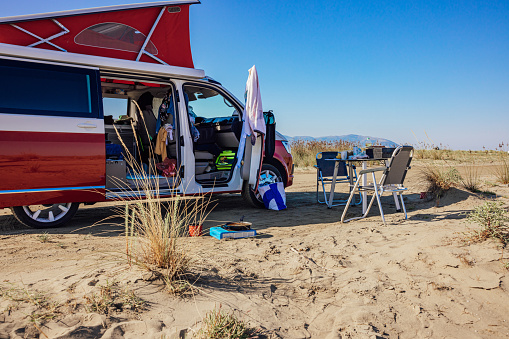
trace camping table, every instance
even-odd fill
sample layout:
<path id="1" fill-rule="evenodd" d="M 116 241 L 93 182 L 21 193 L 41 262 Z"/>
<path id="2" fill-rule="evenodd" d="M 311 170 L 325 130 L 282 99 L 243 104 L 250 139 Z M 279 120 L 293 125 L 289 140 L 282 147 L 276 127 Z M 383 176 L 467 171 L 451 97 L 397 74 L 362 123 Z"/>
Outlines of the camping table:
<path id="1" fill-rule="evenodd" d="M 383 161 L 387 164 L 386 158 L 376 158 L 354 159 L 340 159 L 336 158 L 334 159 L 324 159 L 327 161 L 335 161 L 335 165 L 329 198 L 327 205 L 330 209 L 332 206 L 336 181 L 339 165 L 341 161 L 350 163 L 349 169 L 350 189 L 351 190 L 354 184 L 353 179 L 353 171 L 352 162 L 361 162 L 363 171 L 367 168 L 367 161 Z M 362 213 L 365 213 L 367 206 L 367 191 L 361 192 L 362 196 Z M 393 193 L 397 210 L 401 209 L 400 208 L 399 202 L 395 193 Z M 363 176 L 362 181 L 362 186 L 367 186 L 367 176 Z"/>

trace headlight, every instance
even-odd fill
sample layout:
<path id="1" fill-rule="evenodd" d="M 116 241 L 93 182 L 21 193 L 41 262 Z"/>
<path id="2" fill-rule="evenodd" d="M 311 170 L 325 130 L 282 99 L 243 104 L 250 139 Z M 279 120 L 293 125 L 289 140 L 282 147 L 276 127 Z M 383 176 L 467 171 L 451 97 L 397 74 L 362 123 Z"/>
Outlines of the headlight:
<path id="1" fill-rule="evenodd" d="M 282 142 L 281 140 L 282 144 L 285 148 L 288 153 L 291 154 L 291 147 L 288 141 L 286 140 L 282 140 Z"/>

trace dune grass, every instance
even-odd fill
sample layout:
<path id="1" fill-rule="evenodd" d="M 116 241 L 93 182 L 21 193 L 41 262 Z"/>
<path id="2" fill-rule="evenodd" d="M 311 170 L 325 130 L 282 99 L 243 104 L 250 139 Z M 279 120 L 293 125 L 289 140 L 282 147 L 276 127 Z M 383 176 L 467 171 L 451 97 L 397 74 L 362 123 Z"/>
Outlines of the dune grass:
<path id="1" fill-rule="evenodd" d="M 471 192 L 476 193 L 480 192 L 481 184 L 480 177 L 481 171 L 477 165 L 473 164 L 469 164 L 463 167 L 465 170 L 463 175 L 460 179 L 461 185 L 467 190 Z"/>
<path id="2" fill-rule="evenodd" d="M 495 168 L 495 173 L 494 173 L 498 181 L 503 184 L 509 184 L 509 156 L 505 154 L 501 154 L 499 158 L 499 163 Z"/>
<path id="3" fill-rule="evenodd" d="M 310 167 L 316 165 L 316 154 L 320 152 L 329 151 L 336 151 L 351 150 L 354 146 L 358 146 L 357 144 L 340 141 L 330 142 L 332 141 L 310 141 L 296 140 L 291 143 L 292 153 L 294 164 L 298 167 Z"/>
<path id="4" fill-rule="evenodd" d="M 138 181 L 136 190 L 143 193 L 146 199 L 139 201 L 125 201 L 123 214 L 125 231 L 126 257 L 129 264 L 139 266 L 149 271 L 157 272 L 166 285 L 168 291 L 175 294 L 182 293 L 193 286 L 188 279 L 192 264 L 191 248 L 181 239 L 188 235 L 188 225 L 202 224 L 213 209 L 210 205 L 212 195 L 198 194 L 192 197 L 182 197 L 176 190 L 168 197 L 161 198 L 161 189 L 158 182 L 154 182 L 148 179 Z M 171 179 L 177 182 L 181 181 L 178 176 Z M 131 166 L 136 169 L 136 163 Z"/>
<path id="5" fill-rule="evenodd" d="M 43 232 L 43 233 L 37 236 L 36 238 L 42 243 L 44 243 L 49 242 L 50 238 L 50 236 L 48 232 Z"/>
<path id="6" fill-rule="evenodd" d="M 498 148 L 494 150 L 490 150 L 486 149 L 474 151 L 470 150 L 451 150 L 446 146 L 441 144 L 437 146 L 433 144 L 419 142 L 414 145 L 414 159 L 420 160 L 445 161 L 453 161 L 461 163 L 466 162 L 472 163 L 501 162 L 496 174 L 499 182 L 505 183 L 509 183 L 509 156 L 506 151 Z M 352 150 L 354 146 L 359 146 L 358 144 L 339 141 L 334 142 L 326 141 L 310 141 L 296 140 L 291 143 L 293 159 L 296 167 L 309 167 L 315 165 L 316 153 L 326 151 L 335 151 Z"/>
<path id="7" fill-rule="evenodd" d="M 87 304 L 86 309 L 90 312 L 95 312 L 101 314 L 108 314 L 113 311 L 123 311 L 124 309 L 128 309 L 137 312 L 144 310 L 146 305 L 145 301 L 139 297 L 131 290 L 126 287 L 121 287 L 120 283 L 115 281 L 111 282 L 108 281 L 103 285 L 98 286 L 99 290 L 98 293 L 91 293 L 84 296 L 84 298 Z"/>
<path id="8" fill-rule="evenodd" d="M 46 322 L 56 318 L 62 314 L 62 304 L 53 300 L 47 293 L 31 289 L 24 285 L 20 287 L 13 284 L 0 284 L 0 299 L 8 300 L 10 303 L 3 311 L 10 315 L 12 312 L 21 311 L 25 316 L 27 320 L 27 324 L 25 328 L 28 329 L 32 326 L 38 333 L 41 337 L 48 338 L 48 337 L 44 332 L 42 326 Z"/>
<path id="9" fill-rule="evenodd" d="M 214 309 L 206 314 L 202 322 L 202 326 L 198 332 L 196 337 L 200 339 L 243 339 L 250 338 L 253 333 L 252 329 L 249 329 L 246 323 L 238 319 L 236 315 L 232 312 L 225 312 L 220 307 Z"/>
<path id="10" fill-rule="evenodd" d="M 189 274 L 193 262 L 190 248 L 182 239 L 188 233 L 188 225 L 195 222 L 197 213 L 207 214 L 211 211 L 206 211 L 210 200 L 203 197 L 189 199 L 176 196 L 171 199 L 165 199 L 163 204 L 158 198 L 152 198 L 130 205 L 126 204 L 124 218 L 125 222 L 126 252 L 127 261 L 131 265 L 137 265 L 149 271 L 154 271 L 159 273 L 169 292 L 177 294 L 184 291 L 192 285 L 189 281 Z"/>
<path id="11" fill-rule="evenodd" d="M 459 173 L 456 168 L 449 166 L 439 166 L 436 162 L 432 162 L 425 165 L 421 172 L 421 181 L 425 184 L 426 190 L 430 197 L 438 198 L 442 197 L 452 186 L 459 183 L 462 179 Z"/>
<path id="12" fill-rule="evenodd" d="M 196 194 L 192 197 L 181 197 L 186 193 L 179 176 L 180 172 L 177 168 L 176 176 L 167 178 L 164 196 L 162 199 L 162 189 L 159 181 L 148 178 L 147 173 L 158 173 L 156 166 L 156 156 L 152 147 L 149 150 L 149 164 L 145 167 L 141 165 L 134 155 L 130 154 L 120 135 L 116 134 L 124 146 L 126 163 L 131 169 L 134 175 L 139 177 L 134 188 L 122 189 L 119 195 L 119 200 L 124 202 L 124 209 L 118 213 L 124 218 L 125 238 L 125 251 L 128 264 L 135 265 L 156 273 L 164 282 L 169 292 L 174 293 L 182 293 L 193 287 L 189 279 L 192 262 L 191 249 L 181 239 L 187 235 L 189 225 L 203 224 L 208 215 L 213 208 L 211 204 L 211 195 Z M 128 196 L 134 196 L 136 192 L 144 194 L 145 200 L 131 200 Z M 133 131 L 136 138 L 136 132 L 133 127 Z"/>

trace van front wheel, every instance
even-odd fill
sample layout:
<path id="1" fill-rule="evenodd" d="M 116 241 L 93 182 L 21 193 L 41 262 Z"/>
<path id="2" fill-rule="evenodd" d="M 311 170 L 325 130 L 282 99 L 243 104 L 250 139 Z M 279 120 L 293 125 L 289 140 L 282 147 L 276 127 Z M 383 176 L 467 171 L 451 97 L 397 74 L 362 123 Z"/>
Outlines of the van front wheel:
<path id="1" fill-rule="evenodd" d="M 265 185 L 283 181 L 282 176 L 278 169 L 274 166 L 270 164 L 263 163 L 262 168 L 260 174 L 260 178 L 259 185 Z M 242 197 L 250 204 L 255 207 L 261 208 L 265 207 L 261 196 L 257 191 L 256 194 L 250 185 L 249 185 L 247 181 L 244 181 L 242 191 Z"/>
<path id="2" fill-rule="evenodd" d="M 60 204 L 44 205 L 39 205 L 19 206 L 11 208 L 13 214 L 18 221 L 24 225 L 33 228 L 52 228 L 61 226 L 70 220 L 74 216 L 78 209 L 80 203 L 58 203 Z"/>

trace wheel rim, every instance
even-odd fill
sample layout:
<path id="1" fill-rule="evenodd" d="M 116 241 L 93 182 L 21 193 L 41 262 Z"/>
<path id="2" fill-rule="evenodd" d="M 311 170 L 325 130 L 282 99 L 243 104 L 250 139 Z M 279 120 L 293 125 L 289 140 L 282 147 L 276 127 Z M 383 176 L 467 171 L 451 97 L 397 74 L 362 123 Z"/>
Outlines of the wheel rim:
<path id="1" fill-rule="evenodd" d="M 260 174 L 259 186 L 263 186 L 278 182 L 282 182 L 282 179 L 274 172 L 270 170 L 262 170 Z M 256 198 L 260 201 L 263 201 L 261 194 L 257 191 L 255 194 Z"/>
<path id="2" fill-rule="evenodd" d="M 23 209 L 27 216 L 33 220 L 42 223 L 50 223 L 55 222 L 63 218 L 69 211 L 71 207 L 72 203 L 63 203 L 61 204 L 54 204 L 50 206 L 37 205 L 23 206 Z"/>

